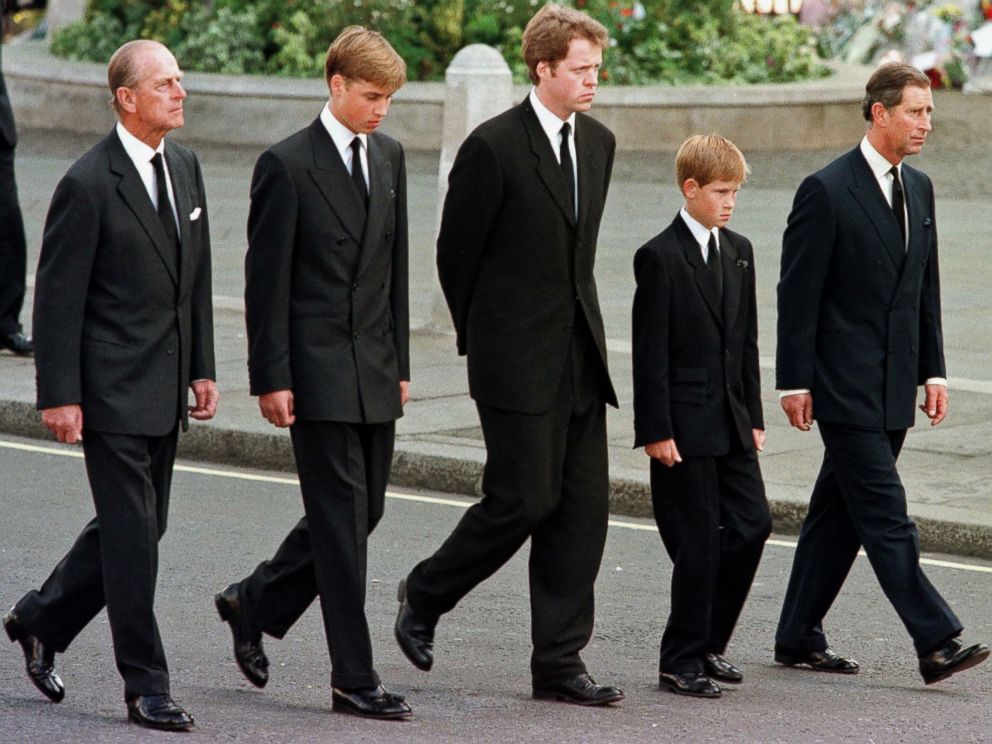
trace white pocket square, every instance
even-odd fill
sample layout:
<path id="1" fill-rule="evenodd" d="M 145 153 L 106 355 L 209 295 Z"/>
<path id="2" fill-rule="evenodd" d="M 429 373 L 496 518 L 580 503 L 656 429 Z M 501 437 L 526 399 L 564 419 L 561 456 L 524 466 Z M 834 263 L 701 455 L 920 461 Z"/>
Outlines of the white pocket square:
<path id="1" fill-rule="evenodd" d="M 190 221 L 196 221 L 200 217 L 202 210 L 199 206 L 192 211 L 189 216 Z"/>

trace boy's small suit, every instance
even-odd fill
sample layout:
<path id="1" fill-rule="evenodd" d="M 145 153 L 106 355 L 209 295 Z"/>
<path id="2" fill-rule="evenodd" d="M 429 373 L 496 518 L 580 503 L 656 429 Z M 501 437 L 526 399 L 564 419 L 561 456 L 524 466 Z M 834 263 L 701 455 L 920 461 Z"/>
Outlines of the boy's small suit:
<path id="1" fill-rule="evenodd" d="M 771 523 L 751 429 L 764 429 L 760 391 L 753 251 L 749 240 L 727 229 L 719 230 L 719 251 L 722 269 L 722 296 L 705 261 L 701 246 L 680 212 L 669 227 L 640 248 L 633 259 L 637 286 L 632 309 L 635 448 L 673 438 L 683 461 L 670 468 L 652 458 L 651 463 L 652 501 L 661 537 L 673 563 L 671 611 L 661 644 L 660 672 L 673 674 L 704 673 L 703 655 L 724 652 L 753 579 Z"/>

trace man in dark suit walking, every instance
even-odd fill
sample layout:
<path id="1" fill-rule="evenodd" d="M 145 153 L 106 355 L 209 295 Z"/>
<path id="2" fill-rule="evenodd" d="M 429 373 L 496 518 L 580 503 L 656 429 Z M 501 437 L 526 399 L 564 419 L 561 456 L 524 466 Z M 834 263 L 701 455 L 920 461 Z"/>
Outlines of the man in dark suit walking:
<path id="1" fill-rule="evenodd" d="M 375 671 L 365 610 L 367 541 L 384 512 L 385 491 L 393 452 L 395 425 L 409 396 L 408 262 L 405 157 L 400 143 L 377 131 L 388 110 L 393 94 L 405 83 L 405 63 L 381 35 L 357 26 L 345 29 L 329 48 L 324 68 L 330 99 L 313 124 L 270 148 L 259 158 L 252 179 L 246 264 L 246 298 L 250 386 L 264 417 L 276 427 L 290 427 L 305 513 L 269 561 L 216 596 L 216 607 L 233 632 L 235 658 L 246 677 L 259 688 L 267 683 L 269 669 L 260 634 L 281 638 L 319 595 L 332 666 L 332 704 L 335 711 L 379 719 L 406 718 L 412 711 L 402 697 L 385 691 Z"/>
<path id="2" fill-rule="evenodd" d="M 749 590 L 772 525 L 757 457 L 765 440 L 760 388 L 754 261 L 751 243 L 743 236 L 726 228 L 748 170 L 743 154 L 728 140 L 715 134 L 689 137 L 676 155 L 676 175 L 686 203 L 669 227 L 638 250 L 633 261 L 637 283 L 632 314 L 635 447 L 644 447 L 651 460 L 651 486 L 654 514 L 665 547 L 673 562 L 671 609 L 660 646 L 659 681 L 662 689 L 689 696 L 714 698 L 722 695 L 718 682 L 741 684 L 744 674 L 723 656 Z"/>
<path id="3" fill-rule="evenodd" d="M 194 720 L 170 697 L 168 669 L 153 609 L 158 559 L 158 542 L 165 530 L 178 430 L 188 428 L 188 416 L 205 421 L 214 415 L 218 401 L 214 365 L 209 236 L 204 189 L 199 165 L 194 153 L 163 138 L 184 123 L 182 75 L 172 54 L 158 42 L 139 40 L 124 45 L 110 58 L 108 77 L 119 122 L 111 133 L 75 163 L 56 188 L 48 214 L 37 275 L 34 317 L 39 408 L 44 422 L 62 443 L 82 441 L 96 515 L 39 590 L 27 593 L 3 619 L 7 634 L 22 645 L 31 679 L 48 698 L 60 702 L 65 690 L 53 667 L 54 653 L 61 652 L 106 604 L 118 670 L 124 679 L 128 719 L 145 727 L 188 731 Z M 196 403 L 187 409 L 187 387 L 192 389 Z"/>
<path id="4" fill-rule="evenodd" d="M 30 355 L 34 349 L 31 340 L 24 334 L 19 319 L 25 293 L 26 243 L 23 221 L 18 200 L 14 168 L 15 148 L 17 141 L 14 117 L 2 71 L 2 57 L 0 57 L 0 349 L 7 349 L 18 355 Z"/>
<path id="5" fill-rule="evenodd" d="M 476 401 L 487 449 L 482 502 L 471 507 L 438 552 L 415 567 L 400 586 L 396 636 L 403 651 L 419 669 L 431 669 L 435 623 L 475 586 L 499 569 L 529 538 L 533 652 L 531 666 L 534 696 L 587 705 L 613 704 L 624 696 L 618 688 L 594 683 L 579 655 L 592 633 L 594 614 L 593 589 L 605 542 L 608 511 L 608 464 L 604 405 L 618 402 L 608 375 L 604 334 L 593 273 L 597 237 L 616 146 L 611 132 L 583 113 L 593 104 L 607 32 L 599 23 L 572 9 L 548 3 L 532 18 L 523 35 L 523 54 L 535 87 L 521 104 L 479 126 L 461 146 L 451 172 L 437 247 L 439 278 L 454 321 L 459 354 L 467 354 L 470 393 Z"/>
<path id="6" fill-rule="evenodd" d="M 944 419 L 948 401 L 942 339 L 934 192 L 929 177 L 902 162 L 906 156 L 919 153 L 930 130 L 933 101 L 927 76 L 907 64 L 882 65 L 869 79 L 861 111 L 869 126 L 860 145 L 803 181 L 796 195 L 784 237 L 778 298 L 777 388 L 790 425 L 807 432 L 816 420 L 826 450 L 799 540 L 776 638 L 775 661 L 788 666 L 801 665 L 825 672 L 857 673 L 858 664 L 830 650 L 822 623 L 862 545 L 882 588 L 913 639 L 923 680 L 929 685 L 986 660 L 990 651 L 985 644 L 961 644 L 961 623 L 920 569 L 918 532 L 907 512 L 906 496 L 895 465 L 908 428 L 913 425 L 918 385 L 926 388 L 922 410 L 935 426 Z"/>

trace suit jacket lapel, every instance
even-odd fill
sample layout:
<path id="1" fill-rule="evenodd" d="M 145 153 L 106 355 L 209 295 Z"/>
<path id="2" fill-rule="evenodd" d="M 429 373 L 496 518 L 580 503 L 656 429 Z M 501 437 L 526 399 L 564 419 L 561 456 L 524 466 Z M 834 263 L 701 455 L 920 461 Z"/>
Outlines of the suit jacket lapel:
<path id="1" fill-rule="evenodd" d="M 366 269 L 374 254 L 375 245 L 379 240 L 389 212 L 389 207 L 393 203 L 394 191 L 391 175 L 391 163 L 384 156 L 374 135 L 368 138 L 369 179 L 370 183 L 368 214 L 364 229 L 364 238 L 356 273 L 356 277 L 361 275 Z"/>
<path id="2" fill-rule="evenodd" d="M 365 230 L 366 214 L 357 192 L 351 181 L 350 175 L 328 132 L 318 118 L 310 126 L 310 136 L 313 149 L 314 163 L 311 173 L 315 183 L 329 206 L 355 241 L 361 244 Z"/>
<path id="3" fill-rule="evenodd" d="M 918 267 L 922 266 L 921 259 L 928 248 L 928 239 L 931 233 L 933 218 L 925 195 L 927 191 L 923 179 L 909 167 L 902 168 L 904 194 L 906 199 L 907 213 L 908 245 L 906 251 L 906 263 L 900 279 L 900 284 L 909 280 Z"/>
<path id="4" fill-rule="evenodd" d="M 582 120 L 577 116 L 576 123 L 575 141 L 578 166 L 578 190 L 579 212 L 578 216 L 580 233 L 591 210 L 594 199 L 602 200 L 602 191 L 606 166 L 604 157 L 606 149 L 593 147 L 587 142 L 585 128 L 578 123 Z"/>
<path id="5" fill-rule="evenodd" d="M 677 233 L 681 242 L 685 257 L 692 269 L 694 281 L 706 304 L 718 325 L 723 326 L 723 310 L 710 272 L 703 260 L 701 250 L 689 228 L 678 214 L 675 221 Z"/>
<path id="6" fill-rule="evenodd" d="M 859 148 L 850 153 L 853 178 L 853 183 L 850 189 L 856 200 L 874 227 L 887 253 L 897 268 L 901 270 L 905 257 L 905 245 L 894 214 L 891 207 L 882 192 L 875 177 Z"/>
<path id="7" fill-rule="evenodd" d="M 123 200 L 133 213 L 147 234 L 155 250 L 173 281 L 178 287 L 178 279 L 175 266 L 166 242 L 166 237 L 162 224 L 149 196 L 148 192 L 137 170 L 121 143 L 116 131 L 112 131 L 106 140 L 109 154 L 111 172 L 120 177 L 117 189 Z"/>
<path id="8" fill-rule="evenodd" d="M 537 159 L 537 174 L 566 218 L 571 224 L 575 224 L 574 211 L 562 171 L 556 155 L 553 151 L 549 140 L 541 126 L 528 98 L 518 107 L 529 138 L 531 149 Z M 582 169 L 580 165 L 579 171 L 581 179 Z"/>
<path id="9" fill-rule="evenodd" d="M 723 274 L 723 307 L 722 307 L 724 327 L 731 329 L 739 311 L 742 295 L 744 266 L 738 265 L 740 256 L 721 230 L 720 235 L 720 251 Z"/>
<path id="10" fill-rule="evenodd" d="M 179 226 L 180 238 L 179 252 L 180 286 L 185 287 L 192 279 L 192 274 L 188 269 L 196 264 L 192 255 L 193 247 L 191 224 L 189 216 L 193 209 L 192 202 L 193 187 L 191 183 L 191 175 L 185 171 L 179 158 L 169 155 L 169 146 L 167 141 L 166 147 L 167 161 L 173 189 Z"/>

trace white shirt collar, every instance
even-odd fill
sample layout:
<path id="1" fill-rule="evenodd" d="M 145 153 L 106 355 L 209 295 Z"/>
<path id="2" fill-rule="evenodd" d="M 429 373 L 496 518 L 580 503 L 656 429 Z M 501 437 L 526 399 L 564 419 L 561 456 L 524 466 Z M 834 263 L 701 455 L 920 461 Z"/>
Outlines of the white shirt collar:
<path id="1" fill-rule="evenodd" d="M 558 138 L 564 121 L 569 123 L 573 137 L 575 132 L 575 122 L 576 116 L 574 112 L 565 120 L 560 119 L 557 115 L 551 112 L 540 100 L 537 94 L 536 87 L 532 87 L 529 97 L 529 101 L 537 116 L 542 129 L 546 134 L 550 140 L 556 144 L 555 150 L 557 151 L 557 145 L 560 141 Z"/>
<path id="2" fill-rule="evenodd" d="M 325 105 L 320 112 L 320 120 L 331 137 L 346 164 L 351 164 L 351 144 L 356 134 L 343 124 L 331 113 L 329 105 Z M 359 132 L 358 136 L 362 144 L 363 149 L 367 150 L 368 143 L 366 134 Z"/>
<path id="3" fill-rule="evenodd" d="M 860 144 L 860 150 L 877 180 L 881 180 L 884 177 L 888 176 L 893 164 L 876 150 L 869 141 L 867 135 L 862 140 Z M 901 178 L 901 162 L 897 166 Z"/>
<path id="4" fill-rule="evenodd" d="M 708 229 L 689 214 L 684 206 L 680 211 L 680 215 L 690 230 L 697 243 L 706 249 L 704 253 L 708 252 L 708 246 L 710 235 L 714 235 L 719 246 L 719 233 L 717 228 Z"/>
<path id="5" fill-rule="evenodd" d="M 157 148 L 152 148 L 132 134 L 121 122 L 117 122 L 116 129 L 119 138 L 127 154 L 137 166 L 148 165 L 156 153 L 164 153 L 165 143 L 165 138 L 161 140 Z"/>

